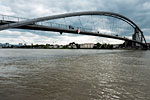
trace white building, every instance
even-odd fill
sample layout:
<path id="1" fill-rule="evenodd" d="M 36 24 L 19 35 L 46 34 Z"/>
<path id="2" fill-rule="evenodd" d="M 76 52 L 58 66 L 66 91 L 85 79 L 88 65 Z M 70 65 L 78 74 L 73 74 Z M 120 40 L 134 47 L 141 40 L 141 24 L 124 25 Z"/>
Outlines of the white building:
<path id="1" fill-rule="evenodd" d="M 119 45 L 121 44 L 113 44 L 113 48 L 116 49 L 114 48 L 119 48 Z"/>
<path id="2" fill-rule="evenodd" d="M 62 49 L 63 47 L 63 45 L 59 45 L 59 48 Z"/>
<path id="3" fill-rule="evenodd" d="M 59 45 L 54 45 L 53 48 L 55 49 L 59 48 Z"/>
<path id="4" fill-rule="evenodd" d="M 83 43 L 85 44 L 80 44 L 80 48 L 93 48 L 94 47 L 94 43 Z"/>

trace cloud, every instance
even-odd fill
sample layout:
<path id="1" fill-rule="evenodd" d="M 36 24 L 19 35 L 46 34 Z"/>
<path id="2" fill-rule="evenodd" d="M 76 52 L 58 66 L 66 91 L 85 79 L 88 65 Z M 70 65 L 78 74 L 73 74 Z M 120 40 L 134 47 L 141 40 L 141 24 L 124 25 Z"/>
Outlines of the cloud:
<path id="1" fill-rule="evenodd" d="M 0 9 L 0 14 L 7 15 L 14 15 L 16 13 L 13 13 L 10 7 L 8 7 L 1 5 L 0 7 L 1 11 Z"/>
<path id="2" fill-rule="evenodd" d="M 64 13 L 82 11 L 106 11 L 118 13 L 123 15 L 131 19 L 132 20 L 141 28 L 145 35 L 148 42 L 150 42 L 150 34 L 148 29 L 150 29 L 150 22 L 149 18 L 150 14 L 150 1 L 146 0 L 0 0 L 0 14 L 2 14 L 16 16 L 28 18 L 33 18 L 52 15 L 60 14 Z M 30 43 L 61 43 L 78 42 L 80 43 L 87 42 L 87 43 L 92 42 L 96 43 L 97 42 L 101 42 L 118 43 L 118 40 L 109 39 L 90 36 L 80 36 L 68 34 L 60 35 L 56 33 L 52 32 L 33 31 L 23 30 L 6 30 L 4 31 L 0 31 L 0 42 L 9 42 L 18 43 L 24 41 L 22 40 L 27 41 Z M 114 20 L 107 21 L 107 17 L 103 20 L 99 18 L 93 18 L 93 20 L 89 21 L 88 22 L 89 17 L 81 17 L 81 20 L 82 24 L 88 28 L 92 28 L 92 23 L 96 28 L 94 29 L 96 29 L 103 32 L 109 32 L 109 33 L 117 30 L 119 35 L 125 36 L 123 35 L 130 36 L 133 32 L 134 30 L 129 29 L 129 27 L 124 24 L 120 22 L 116 20 L 112 21 Z M 76 26 L 77 25 L 81 27 L 82 26 L 78 19 L 79 19 L 78 16 L 77 18 L 67 19 L 66 17 L 66 23 L 70 25 Z M 63 24 L 65 24 L 64 18 L 59 20 L 52 21 L 55 22 L 59 22 Z M 121 27 L 118 30 L 111 27 Z M 119 26 L 114 26 L 118 24 L 116 23 L 121 23 Z M 105 29 L 102 27 L 106 27 Z M 110 26 L 108 25 L 111 24 Z"/>

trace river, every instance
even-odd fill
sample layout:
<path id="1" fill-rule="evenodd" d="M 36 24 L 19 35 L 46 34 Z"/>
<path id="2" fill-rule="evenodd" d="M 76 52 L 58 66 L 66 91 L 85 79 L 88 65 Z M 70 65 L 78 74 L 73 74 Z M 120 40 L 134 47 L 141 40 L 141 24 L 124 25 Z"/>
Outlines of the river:
<path id="1" fill-rule="evenodd" d="M 53 49 L 0 49 L 0 100 L 150 100 L 150 51 L 145 51 L 121 50 L 87 50 L 89 49 L 81 50 L 65 50 L 61 49 L 57 50 Z"/>

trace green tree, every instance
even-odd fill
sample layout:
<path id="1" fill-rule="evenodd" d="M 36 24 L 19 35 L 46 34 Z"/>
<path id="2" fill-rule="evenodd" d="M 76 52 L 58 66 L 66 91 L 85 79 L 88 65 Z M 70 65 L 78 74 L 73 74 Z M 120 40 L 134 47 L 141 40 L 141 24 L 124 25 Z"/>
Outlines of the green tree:
<path id="1" fill-rule="evenodd" d="M 49 44 L 47 44 L 43 47 L 46 49 L 50 48 L 49 47 Z"/>
<path id="2" fill-rule="evenodd" d="M 101 44 L 99 42 L 96 44 L 97 48 L 100 48 L 101 46 Z"/>

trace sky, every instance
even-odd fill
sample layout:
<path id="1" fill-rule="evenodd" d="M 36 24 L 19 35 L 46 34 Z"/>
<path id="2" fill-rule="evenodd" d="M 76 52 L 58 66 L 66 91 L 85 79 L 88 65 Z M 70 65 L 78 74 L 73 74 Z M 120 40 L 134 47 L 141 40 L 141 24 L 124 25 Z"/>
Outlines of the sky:
<path id="1" fill-rule="evenodd" d="M 143 31 L 146 38 L 147 42 L 150 42 L 150 1 L 148 0 L 0 0 L 0 14 L 6 15 L 15 16 L 26 18 L 35 18 L 39 17 L 55 15 L 60 14 L 73 12 L 88 11 L 104 11 L 117 13 L 123 15 L 127 17 L 136 23 L 141 29 Z M 6 30 L 0 31 L 0 43 L 5 43 L 7 42 L 13 44 L 23 43 L 30 44 L 32 43 L 37 44 L 67 44 L 71 42 L 82 43 L 98 43 L 96 42 L 105 43 L 109 43 L 114 44 L 123 43 L 123 41 L 113 39 L 98 37 L 84 35 L 80 35 L 66 34 L 61 35 L 57 32 L 47 32 L 43 31 L 27 30 L 11 29 Z"/>

